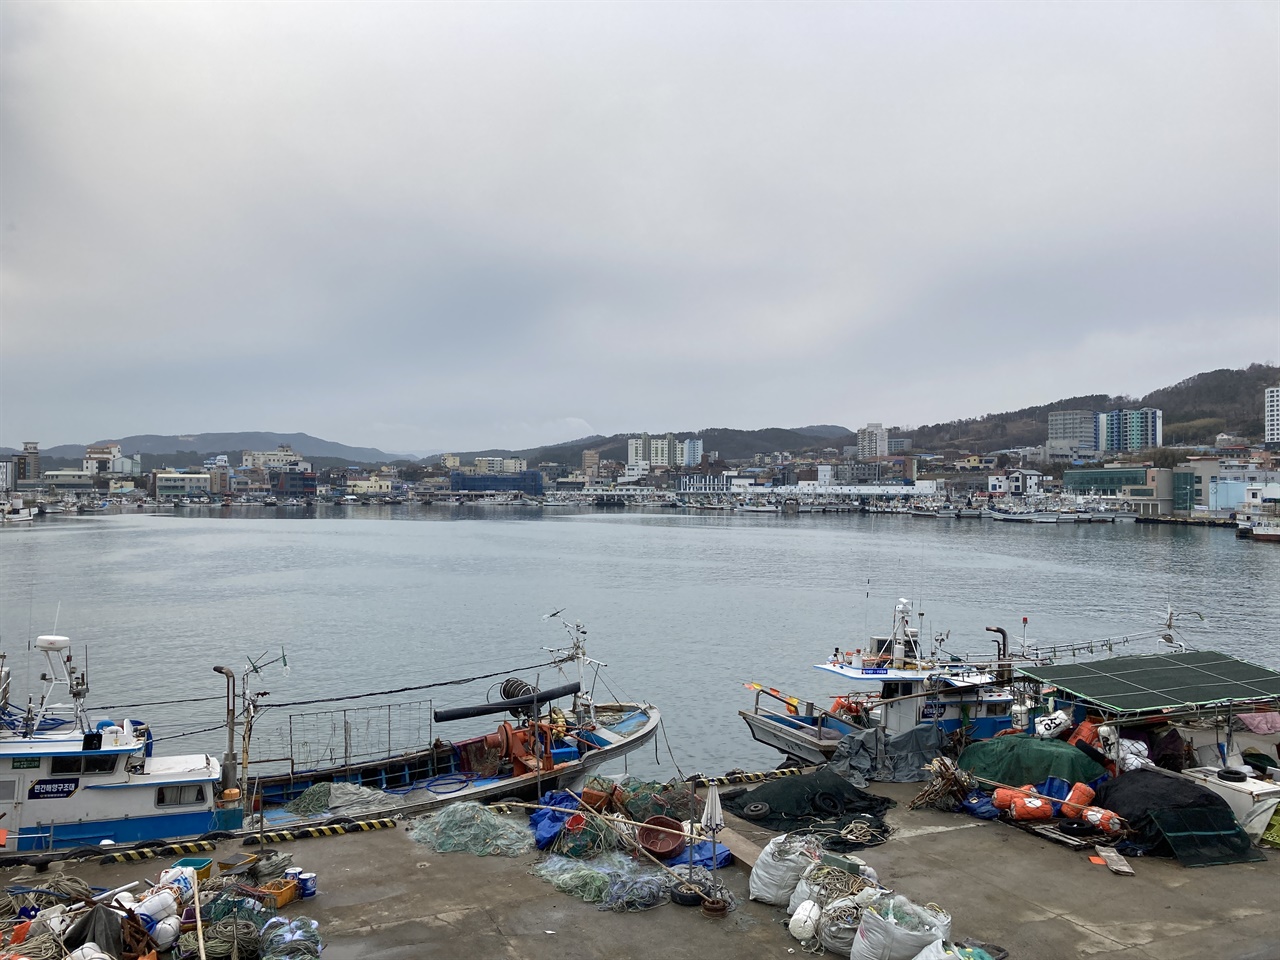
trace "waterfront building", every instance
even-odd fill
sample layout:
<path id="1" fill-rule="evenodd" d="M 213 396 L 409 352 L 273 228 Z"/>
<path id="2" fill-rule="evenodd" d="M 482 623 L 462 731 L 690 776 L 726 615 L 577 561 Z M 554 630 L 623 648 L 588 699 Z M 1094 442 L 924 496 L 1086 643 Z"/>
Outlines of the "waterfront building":
<path id="1" fill-rule="evenodd" d="M 242 468 L 269 470 L 278 469 L 290 464 L 294 464 L 306 470 L 311 470 L 311 464 L 302 460 L 299 454 L 293 451 L 289 444 L 280 444 L 275 451 L 242 451 Z"/>
<path id="2" fill-rule="evenodd" d="M 515 474 L 484 474 L 468 475 L 461 471 L 453 471 L 450 475 L 450 489 L 455 492 L 483 491 L 502 492 L 518 492 L 528 496 L 542 496 L 544 488 L 542 474 L 535 470 L 528 470 Z"/>
<path id="3" fill-rule="evenodd" d="M 1248 500 L 1248 488 L 1280 482 L 1280 472 L 1267 469 L 1258 461 L 1245 458 L 1215 457 L 1191 457 L 1173 470 L 1173 515 L 1188 515 L 1193 512 L 1226 513 L 1240 509 Z"/>
<path id="4" fill-rule="evenodd" d="M 47 488 L 55 489 L 60 493 L 79 493 L 91 491 L 94 487 L 94 474 L 88 470 L 80 469 L 61 469 L 45 471 L 42 477 L 43 485 Z"/>
<path id="5" fill-rule="evenodd" d="M 1120 409 L 1098 415 L 1098 430 L 1103 451 L 1131 452 L 1162 446 L 1162 410 L 1147 407 L 1139 409 Z"/>
<path id="6" fill-rule="evenodd" d="M 584 450 L 582 456 L 582 473 L 591 478 L 597 477 L 599 472 L 600 458 L 599 450 Z"/>
<path id="7" fill-rule="evenodd" d="M 121 446 L 114 442 L 87 446 L 83 462 L 83 469 L 87 472 L 120 476 L 138 476 L 142 474 L 141 454 L 126 456 Z"/>
<path id="8" fill-rule="evenodd" d="M 738 475 L 734 472 L 728 471 L 719 475 L 687 474 L 679 477 L 678 489 L 680 493 L 694 495 L 725 495 L 731 493 L 734 488 L 734 480 Z"/>
<path id="9" fill-rule="evenodd" d="M 185 472 L 169 470 L 154 471 L 155 498 L 160 499 L 170 499 L 178 497 L 197 495 L 206 495 L 210 494 L 211 478 L 208 473 Z"/>
<path id="10" fill-rule="evenodd" d="M 1173 469 L 1150 467 L 1144 464 L 1119 464 L 1096 468 L 1064 470 L 1063 488 L 1066 493 L 1098 496 L 1115 506 L 1132 511 L 1140 516 L 1168 516 L 1173 514 L 1175 499 L 1175 478 Z M 1190 484 L 1190 473 L 1183 472 L 1179 484 Z M 1185 487 L 1178 494 L 1179 502 L 1187 502 Z"/>
<path id="11" fill-rule="evenodd" d="M 887 443 L 887 454 L 891 455 L 909 452 L 912 448 L 912 439 L 908 437 L 900 438 L 888 438 Z M 850 455 L 846 452 L 851 448 L 847 447 L 843 449 L 846 451 L 845 456 Z"/>
<path id="12" fill-rule="evenodd" d="M 6 494 L 13 489 L 13 468 L 14 464 L 12 459 L 2 459 L 0 462 L 0 494 Z"/>
<path id="13" fill-rule="evenodd" d="M 864 427 L 859 429 L 857 433 L 857 447 L 859 459 L 867 459 L 880 456 L 885 456 L 889 455 L 888 434 L 882 423 L 869 423 Z"/>
<path id="14" fill-rule="evenodd" d="M 1268 449 L 1280 449 L 1280 386 L 1266 388 L 1264 396 L 1264 438 Z"/>
<path id="15" fill-rule="evenodd" d="M 269 474 L 272 491 L 277 495 L 297 499 L 311 499 L 317 495 L 318 486 L 316 473 L 311 470 L 305 470 L 295 465 L 287 465 L 279 470 L 272 470 Z M 395 478 L 380 477 L 394 492 Z"/>
<path id="16" fill-rule="evenodd" d="M 1004 494 L 1018 496 L 1034 495 L 1042 492 L 1043 475 L 1039 471 L 1016 469 L 1006 471 L 1002 474 L 988 476 L 987 493 L 1000 495 Z"/>
<path id="17" fill-rule="evenodd" d="M 473 460 L 476 475 L 491 474 L 503 474 L 504 458 L 500 457 L 477 457 Z"/>

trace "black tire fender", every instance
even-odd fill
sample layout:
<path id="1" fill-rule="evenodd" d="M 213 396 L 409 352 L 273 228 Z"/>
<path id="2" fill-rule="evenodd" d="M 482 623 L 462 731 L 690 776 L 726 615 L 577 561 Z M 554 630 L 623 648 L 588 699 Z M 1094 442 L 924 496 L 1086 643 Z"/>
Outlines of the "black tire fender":
<path id="1" fill-rule="evenodd" d="M 844 805 L 842 800 L 834 794 L 826 791 L 821 791 L 814 796 L 811 803 L 814 810 L 829 817 L 839 816 L 844 810 Z"/>
<path id="2" fill-rule="evenodd" d="M 761 820 L 769 816 L 771 812 L 770 806 L 766 803 L 757 801 L 745 805 L 742 811 L 742 816 L 749 820 Z"/>

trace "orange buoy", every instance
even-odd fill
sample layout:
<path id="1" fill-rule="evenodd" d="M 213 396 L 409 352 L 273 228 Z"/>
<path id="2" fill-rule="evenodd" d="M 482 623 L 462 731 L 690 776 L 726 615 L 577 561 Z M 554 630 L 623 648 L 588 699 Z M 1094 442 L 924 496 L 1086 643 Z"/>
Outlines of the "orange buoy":
<path id="1" fill-rule="evenodd" d="M 1093 799 L 1095 795 L 1095 791 L 1085 783 L 1075 783 L 1066 799 L 1062 802 L 1061 809 L 1062 816 L 1074 819 L 1079 818 L 1084 809 Z"/>
<path id="2" fill-rule="evenodd" d="M 1014 798 L 1010 810 L 1013 819 L 1023 821 L 1052 819 L 1053 815 L 1052 803 L 1050 799 L 1038 796 L 1028 796 L 1024 795 Z"/>

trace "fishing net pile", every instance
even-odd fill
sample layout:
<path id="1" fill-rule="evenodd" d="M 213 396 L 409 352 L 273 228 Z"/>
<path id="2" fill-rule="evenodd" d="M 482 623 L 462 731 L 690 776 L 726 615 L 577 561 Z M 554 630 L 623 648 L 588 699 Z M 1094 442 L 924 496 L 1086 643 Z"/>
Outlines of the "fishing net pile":
<path id="1" fill-rule="evenodd" d="M 272 918 L 262 929 L 260 939 L 260 950 L 261 960 L 308 960 L 319 957 L 323 946 L 317 922 L 303 915 L 291 920 L 281 917 Z"/>
<path id="2" fill-rule="evenodd" d="M 439 812 L 418 821 L 409 833 L 414 841 L 425 844 L 442 853 L 461 851 L 480 856 L 498 855 L 516 857 L 531 851 L 534 846 L 534 838 L 528 827 L 505 817 L 473 801 L 461 801 L 449 805 Z"/>
<path id="3" fill-rule="evenodd" d="M 846 852 L 876 845 L 885 841 L 890 833 L 883 815 L 895 802 L 864 792 L 829 770 L 821 769 L 813 773 L 782 778 L 765 783 L 741 796 L 723 799 L 724 808 L 738 816 L 777 831 L 812 830 L 826 835 L 823 845 L 834 852 Z"/>
<path id="4" fill-rule="evenodd" d="M 285 810 L 299 816 L 315 816 L 328 810 L 332 783 L 317 783 L 308 788 L 294 800 L 285 805 Z"/>
<path id="5" fill-rule="evenodd" d="M 550 882 L 557 890 L 598 906 L 602 910 L 618 912 L 637 912 L 654 908 L 668 901 L 672 878 L 656 868 L 646 866 L 619 852 L 610 852 L 588 861 L 553 854 L 532 869 L 532 874 Z"/>

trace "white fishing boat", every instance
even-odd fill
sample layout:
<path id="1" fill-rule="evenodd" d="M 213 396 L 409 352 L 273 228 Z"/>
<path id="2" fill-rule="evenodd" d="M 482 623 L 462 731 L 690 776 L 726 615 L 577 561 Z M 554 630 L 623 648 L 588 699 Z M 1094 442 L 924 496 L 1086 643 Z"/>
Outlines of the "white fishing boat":
<path id="1" fill-rule="evenodd" d="M 7 524 L 33 521 L 36 514 L 36 509 L 23 506 L 19 500 L 0 503 L 0 522 Z"/>
<path id="2" fill-rule="evenodd" d="M 753 513 L 776 514 L 781 513 L 781 505 L 757 500 L 747 500 L 737 506 L 737 511 L 745 513 Z"/>
<path id="3" fill-rule="evenodd" d="M 11 671 L 0 665 L 0 808 L 7 830 L 4 851 L 34 851 L 189 836 L 240 826 L 240 810 L 220 807 L 222 764 L 208 755 L 155 756 L 153 735 L 147 723 L 136 719 L 90 718 L 83 703 L 89 691 L 87 673 L 73 666 L 68 637 L 46 634 L 35 639 L 34 650 L 44 655 L 48 667 L 38 699 L 33 693 L 23 709 L 11 704 Z M 54 702 L 65 695 L 70 702 Z"/>

